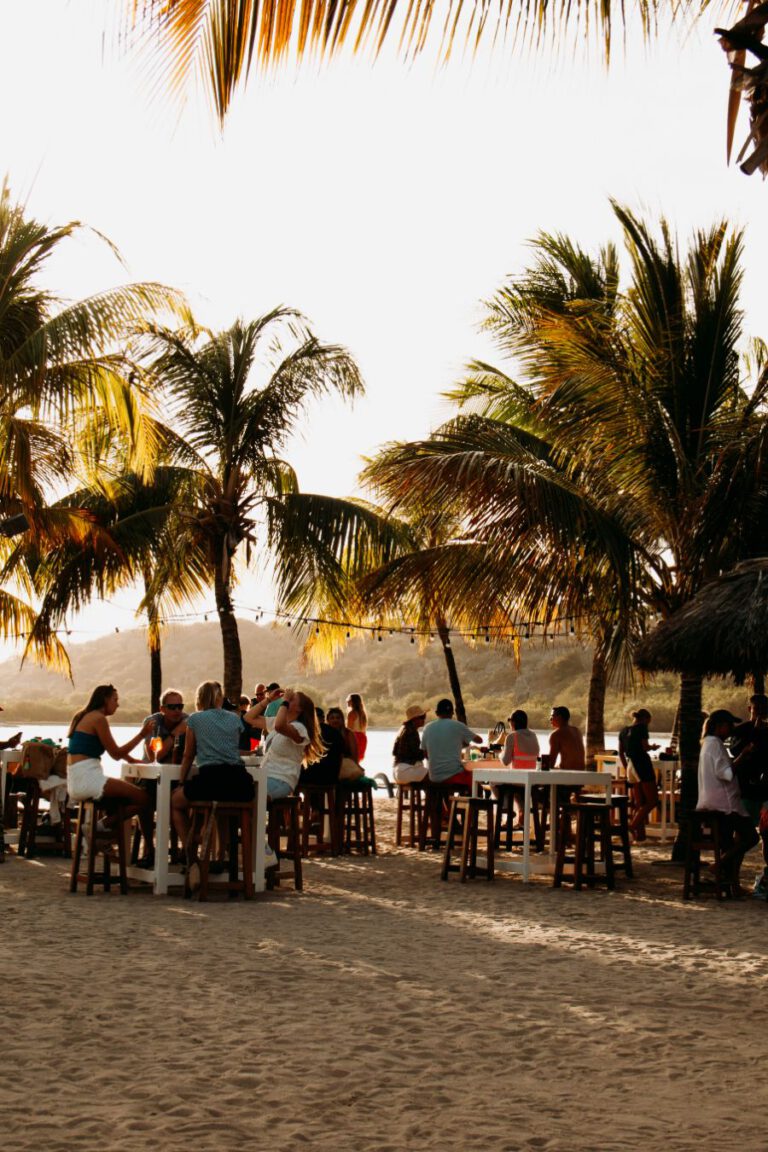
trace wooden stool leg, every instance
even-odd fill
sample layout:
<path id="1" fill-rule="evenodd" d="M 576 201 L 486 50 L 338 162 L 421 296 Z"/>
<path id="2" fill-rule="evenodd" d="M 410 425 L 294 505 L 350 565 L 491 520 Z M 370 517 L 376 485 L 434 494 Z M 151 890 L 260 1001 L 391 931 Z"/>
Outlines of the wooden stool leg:
<path id="1" fill-rule="evenodd" d="M 84 804 L 80 803 L 78 810 L 78 814 L 75 838 L 75 842 L 70 879 L 70 892 L 76 893 L 82 852 L 84 827 L 85 811 Z"/>
<path id="2" fill-rule="evenodd" d="M 458 807 L 456 798 L 453 798 L 451 804 L 444 856 L 443 865 L 441 872 L 441 880 L 447 880 L 450 867 L 450 861 L 458 819 Z"/>
<path id="3" fill-rule="evenodd" d="M 475 875 L 470 866 L 470 857 L 472 849 L 472 843 L 473 829 L 476 812 L 472 806 L 462 804 L 460 808 L 463 818 L 460 867 L 460 880 L 463 884 L 466 880 L 468 869 L 471 875 Z"/>
<path id="4" fill-rule="evenodd" d="M 242 811 L 240 818 L 240 836 L 244 889 L 244 898 L 247 900 L 255 898 L 252 851 L 252 816 L 250 812 Z"/>
<path id="5" fill-rule="evenodd" d="M 569 818 L 564 809 L 561 814 L 556 858 L 555 869 L 553 880 L 553 887 L 561 887 L 565 863 L 567 835 L 567 828 L 566 823 Z"/>
<path id="6" fill-rule="evenodd" d="M 581 810 L 576 812 L 575 854 L 574 869 L 574 888 L 579 891 L 582 886 L 582 882 L 587 824 L 585 819 Z M 565 827 L 565 836 L 567 840 L 568 827 Z"/>

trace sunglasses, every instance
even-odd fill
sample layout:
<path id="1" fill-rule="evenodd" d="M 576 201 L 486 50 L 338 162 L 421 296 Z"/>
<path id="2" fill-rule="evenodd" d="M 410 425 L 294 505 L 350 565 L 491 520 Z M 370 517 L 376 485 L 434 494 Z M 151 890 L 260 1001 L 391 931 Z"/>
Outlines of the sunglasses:
<path id="1" fill-rule="evenodd" d="M 183 703 L 168 703 L 161 706 L 169 710 L 182 710 L 184 706 Z"/>

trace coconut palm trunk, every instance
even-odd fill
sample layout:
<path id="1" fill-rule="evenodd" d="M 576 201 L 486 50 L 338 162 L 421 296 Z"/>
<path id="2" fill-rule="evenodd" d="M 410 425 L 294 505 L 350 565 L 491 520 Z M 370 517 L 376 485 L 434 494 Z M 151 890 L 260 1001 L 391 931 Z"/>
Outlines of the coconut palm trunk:
<path id="1" fill-rule="evenodd" d="M 680 756 L 681 770 L 680 815 L 683 816 L 695 809 L 698 797 L 698 759 L 703 718 L 702 705 L 702 691 L 703 677 L 694 673 L 682 673 L 680 683 L 679 717 L 680 721 Z M 679 861 L 683 860 L 684 846 L 679 832 L 672 851 L 672 860 Z"/>
<path id="2" fill-rule="evenodd" d="M 589 688 L 587 715 L 586 748 L 587 767 L 594 768 L 595 754 L 604 749 L 605 733 L 604 714 L 608 677 L 605 656 L 598 648 L 594 651 Z"/>
<path id="3" fill-rule="evenodd" d="M 234 703 L 238 700 L 242 689 L 242 654 L 237 623 L 231 596 L 230 582 L 224 576 L 220 559 L 225 545 L 222 540 L 215 567 L 214 589 L 216 608 L 218 614 L 223 648 L 223 687 L 225 697 Z"/>
<path id="4" fill-rule="evenodd" d="M 442 618 L 437 621 L 437 631 L 442 647 L 447 669 L 451 693 L 454 701 L 456 717 L 460 722 L 466 724 L 466 713 L 453 649 L 450 643 L 450 635 L 446 621 Z"/>

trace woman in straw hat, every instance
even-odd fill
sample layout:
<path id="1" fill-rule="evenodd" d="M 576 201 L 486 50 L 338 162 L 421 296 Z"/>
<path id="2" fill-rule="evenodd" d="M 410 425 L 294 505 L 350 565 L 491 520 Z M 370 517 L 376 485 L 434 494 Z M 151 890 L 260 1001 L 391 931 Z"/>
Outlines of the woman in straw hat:
<path id="1" fill-rule="evenodd" d="M 419 729 L 425 724 L 426 710 L 417 704 L 406 708 L 405 720 L 396 738 L 393 748 L 393 774 L 396 783 L 421 782 L 427 775 Z"/>

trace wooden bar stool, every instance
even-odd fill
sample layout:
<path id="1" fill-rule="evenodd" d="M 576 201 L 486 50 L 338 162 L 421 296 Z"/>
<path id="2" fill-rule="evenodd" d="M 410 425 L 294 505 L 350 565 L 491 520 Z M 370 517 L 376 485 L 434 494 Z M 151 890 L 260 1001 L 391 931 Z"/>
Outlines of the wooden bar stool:
<path id="1" fill-rule="evenodd" d="M 80 802 L 79 806 L 70 880 L 70 892 L 76 893 L 79 881 L 85 883 L 87 896 L 93 895 L 94 884 L 102 885 L 106 893 L 111 890 L 111 863 L 117 859 L 119 887 L 122 895 L 128 895 L 126 840 L 125 833 L 126 809 L 124 805 L 109 806 L 109 815 L 117 817 L 117 828 L 108 832 L 97 832 L 99 813 L 107 811 L 97 801 L 90 799 Z M 81 861 L 84 845 L 86 849 L 86 870 L 81 872 Z M 96 859 L 99 854 L 103 859 L 102 871 L 96 871 Z M 118 844 L 114 848 L 115 838 Z"/>
<path id="2" fill-rule="evenodd" d="M 623 870 L 628 879 L 633 879 L 634 875 L 631 856 L 631 850 L 629 830 L 629 799 L 625 792 L 611 795 L 611 835 L 614 847 L 618 852 L 618 860 L 614 854 L 613 871 Z M 582 793 L 579 803 L 605 803 L 604 796 L 593 795 Z"/>
<path id="3" fill-rule="evenodd" d="M 200 876 L 198 899 L 203 902 L 208 899 L 210 862 L 217 820 L 227 821 L 229 846 L 228 872 L 227 879 L 217 886 L 227 892 L 230 897 L 242 892 L 245 899 L 253 899 L 255 895 L 253 871 L 253 852 L 252 831 L 254 806 L 253 801 L 196 801 L 189 804 L 191 823 L 186 845 L 187 861 L 185 876 L 185 898 L 192 897 L 191 869 L 195 863 L 199 866 Z M 200 844 L 195 861 L 195 847 L 198 834 L 200 838 Z M 242 857 L 242 879 L 240 873 L 238 848 Z"/>
<path id="4" fill-rule="evenodd" d="M 701 851 L 712 852 L 713 859 L 712 868 L 715 894 L 718 900 L 733 894 L 733 885 L 731 879 L 723 869 L 722 860 L 722 838 L 721 834 L 722 814 L 712 810 L 696 810 L 685 814 L 681 821 L 685 848 L 684 865 L 685 863 L 683 898 L 687 900 L 700 894 L 701 886 L 700 874 L 701 868 Z"/>
<path id="5" fill-rule="evenodd" d="M 494 880 L 494 799 L 488 798 L 454 796 L 452 799 L 441 876 L 446 881 L 450 872 L 459 872 L 461 883 L 465 882 L 468 874 L 473 880 L 477 874 L 477 857 L 478 837 L 486 841 L 486 865 L 483 871 L 487 880 Z M 451 859 L 456 839 L 459 832 L 461 836 L 460 856 L 458 864 L 451 863 Z M 481 813 L 485 815 L 485 828 L 481 830 L 479 823 Z"/>
<path id="6" fill-rule="evenodd" d="M 444 811 L 449 807 L 453 796 L 467 796 L 470 790 L 467 786 L 426 780 L 424 806 L 419 831 L 419 851 L 426 850 L 428 841 L 431 849 L 439 852 L 443 846 Z"/>
<path id="7" fill-rule="evenodd" d="M 281 879 L 292 879 L 295 890 L 303 890 L 303 882 L 301 846 L 301 822 L 300 818 L 301 800 L 299 795 L 295 794 L 282 798 L 267 798 L 268 824 L 268 842 L 278 857 L 278 867 L 270 868 L 267 873 L 267 888 L 271 890 L 280 885 Z M 281 867 L 282 861 L 292 861 L 292 870 L 286 870 Z M 284 830 L 286 834 L 286 846 L 281 845 Z"/>
<path id="8" fill-rule="evenodd" d="M 301 850 L 303 856 L 330 854 L 334 856 L 340 855 L 341 850 L 339 825 L 337 809 L 337 786 L 332 784 L 322 784 L 309 783 L 298 786 L 301 799 Z"/>
<path id="9" fill-rule="evenodd" d="M 397 805 L 395 843 L 399 846 L 417 847 L 420 827 L 423 812 L 426 790 L 422 780 L 402 783 L 397 783 Z M 408 820 L 408 831 L 405 838 L 403 834 L 403 819 L 407 814 Z"/>
<path id="10" fill-rule="evenodd" d="M 337 800 L 341 805 L 339 810 L 342 848 L 343 853 L 347 854 L 356 851 L 364 855 L 376 855 L 376 844 L 373 799 L 373 786 L 370 782 L 358 781 L 342 782 L 337 789 Z"/>
<path id="11" fill-rule="evenodd" d="M 564 878 L 565 864 L 573 865 L 572 881 L 575 889 L 580 890 L 584 882 L 591 888 L 599 881 L 604 881 L 609 889 L 614 889 L 615 885 L 611 829 L 611 808 L 608 804 L 571 803 L 562 805 L 559 832 L 559 841 L 553 883 L 553 887 L 560 887 Z M 568 853 L 568 842 L 574 817 L 576 822 L 574 851 L 572 855 Z M 602 863 L 604 871 L 597 871 L 598 860 Z M 595 849 L 599 845 L 600 855 L 598 859 Z"/>

